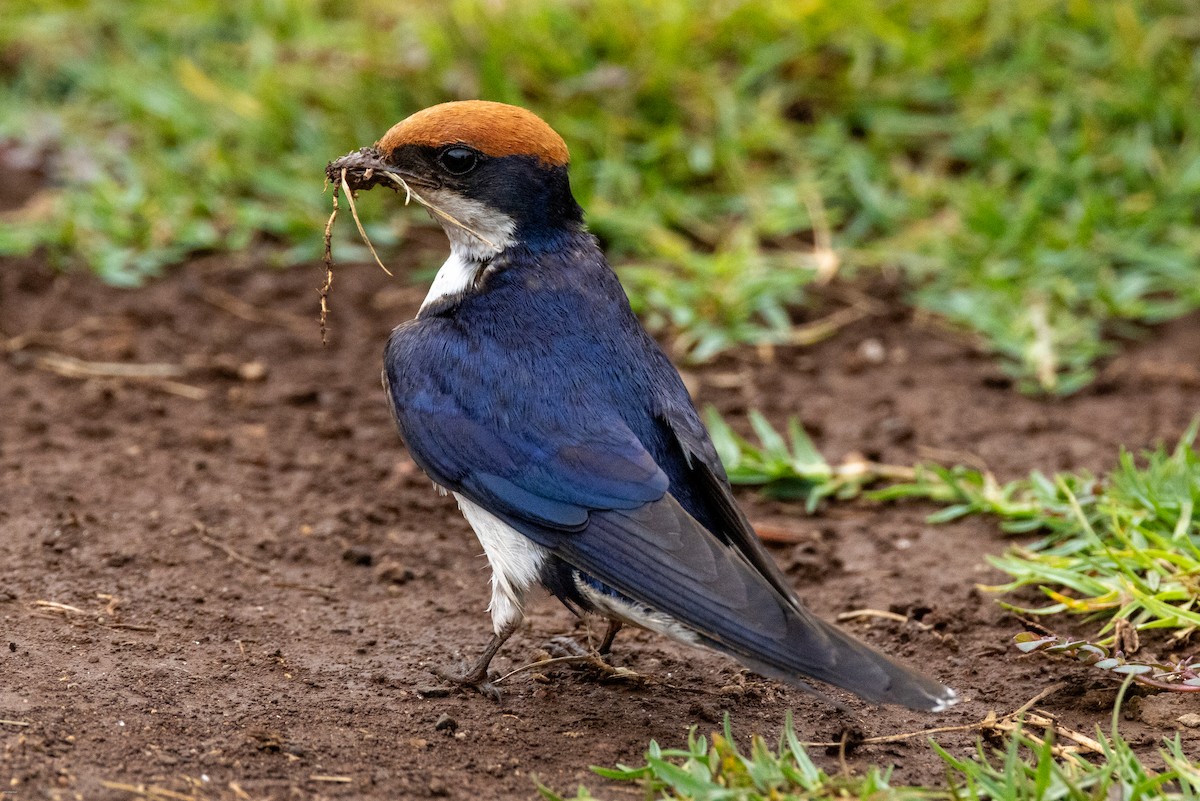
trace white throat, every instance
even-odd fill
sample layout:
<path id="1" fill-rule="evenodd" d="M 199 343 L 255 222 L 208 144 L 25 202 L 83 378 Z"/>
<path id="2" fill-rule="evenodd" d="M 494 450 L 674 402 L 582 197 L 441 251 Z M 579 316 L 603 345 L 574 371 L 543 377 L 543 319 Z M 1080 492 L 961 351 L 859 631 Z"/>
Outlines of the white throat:
<path id="1" fill-rule="evenodd" d="M 486 261 L 478 261 L 464 258 L 457 249 L 452 249 L 451 254 L 439 269 L 421 306 L 420 311 L 443 298 L 461 293 L 471 287 L 486 265 Z"/>
<path id="2" fill-rule="evenodd" d="M 448 190 L 437 190 L 428 193 L 428 200 L 446 214 L 458 221 L 458 225 L 431 211 L 431 216 L 441 224 L 450 242 L 451 254 L 439 270 L 421 307 L 422 311 L 435 301 L 469 290 L 492 257 L 514 244 L 515 223 L 512 218 L 476 200 L 470 199 Z"/>

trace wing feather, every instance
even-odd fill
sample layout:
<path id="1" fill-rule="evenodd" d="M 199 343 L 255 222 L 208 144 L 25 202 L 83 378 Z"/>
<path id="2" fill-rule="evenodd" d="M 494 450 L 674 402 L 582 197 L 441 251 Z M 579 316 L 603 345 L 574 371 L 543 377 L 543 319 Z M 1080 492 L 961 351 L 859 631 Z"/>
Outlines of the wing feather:
<path id="1" fill-rule="evenodd" d="M 672 617 L 714 647 L 732 655 L 761 673 L 802 685 L 801 676 L 813 678 L 853 692 L 871 701 L 897 703 L 920 709 L 937 709 L 953 697 L 944 686 L 903 666 L 811 614 L 790 595 L 781 595 L 739 550 L 719 541 L 686 512 L 671 495 L 637 509 L 593 512 L 586 528 L 567 534 L 549 532 L 514 520 L 513 525 L 572 565 L 632 599 Z"/>

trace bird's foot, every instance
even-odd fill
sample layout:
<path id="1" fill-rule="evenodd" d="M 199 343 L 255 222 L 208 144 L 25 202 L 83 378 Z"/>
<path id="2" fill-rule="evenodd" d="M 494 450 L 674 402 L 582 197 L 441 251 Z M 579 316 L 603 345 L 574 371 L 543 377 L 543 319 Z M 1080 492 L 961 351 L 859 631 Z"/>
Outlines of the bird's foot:
<path id="1" fill-rule="evenodd" d="M 552 638 L 545 645 L 546 652 L 553 658 L 586 657 L 594 655 L 592 650 L 574 638 L 566 635 L 561 635 Z"/>
<path id="2" fill-rule="evenodd" d="M 488 668 L 497 651 L 516 629 L 520 619 L 512 620 L 495 634 L 479 657 L 470 667 L 463 671 L 459 671 L 446 668 L 435 668 L 431 671 L 440 678 L 449 682 L 474 689 L 483 695 L 499 703 L 500 692 L 489 679 Z"/>
<path id="3" fill-rule="evenodd" d="M 611 648 L 616 635 L 623 625 L 619 622 L 610 620 L 602 640 L 598 647 L 592 646 L 590 634 L 586 646 L 575 639 L 564 634 L 553 638 L 546 644 L 546 651 L 554 657 L 577 657 L 581 658 L 590 657 L 607 665 L 612 665 Z"/>
<path id="4" fill-rule="evenodd" d="M 467 688 L 474 689 L 482 695 L 496 702 L 501 701 L 501 694 L 499 690 L 491 681 L 485 667 L 482 671 L 478 666 L 464 670 L 457 670 L 447 667 L 433 668 L 432 673 L 443 680 Z"/>
<path id="5" fill-rule="evenodd" d="M 615 667 L 612 663 L 612 654 L 598 651 L 591 643 L 585 645 L 570 636 L 558 636 L 548 641 L 543 649 L 545 654 L 561 664 L 570 664 L 573 672 L 601 681 L 615 678 L 628 679 L 637 675 L 625 668 Z"/>

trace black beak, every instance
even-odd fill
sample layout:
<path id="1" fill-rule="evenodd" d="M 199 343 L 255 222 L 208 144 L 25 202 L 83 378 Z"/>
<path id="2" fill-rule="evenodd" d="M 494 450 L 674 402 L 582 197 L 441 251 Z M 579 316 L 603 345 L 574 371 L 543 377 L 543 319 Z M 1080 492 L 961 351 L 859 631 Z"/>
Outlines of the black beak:
<path id="1" fill-rule="evenodd" d="M 328 163 L 325 172 L 327 179 L 336 187 L 341 187 L 344 178 L 351 191 L 368 190 L 381 183 L 397 191 L 406 183 L 418 187 L 429 187 L 432 183 L 426 179 L 407 171 L 398 169 L 385 161 L 380 151 L 373 147 L 364 147 Z"/>

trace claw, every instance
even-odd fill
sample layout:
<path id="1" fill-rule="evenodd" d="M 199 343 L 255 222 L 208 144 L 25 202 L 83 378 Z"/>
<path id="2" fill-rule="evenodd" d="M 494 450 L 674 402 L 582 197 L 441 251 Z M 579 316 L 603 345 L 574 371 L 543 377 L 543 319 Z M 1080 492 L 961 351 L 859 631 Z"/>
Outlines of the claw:
<path id="1" fill-rule="evenodd" d="M 564 635 L 554 637 L 546 644 L 546 650 L 554 657 L 580 657 L 593 655 L 605 662 L 611 664 L 611 647 L 616 635 L 622 627 L 622 623 L 615 620 L 610 620 L 602 640 L 598 648 L 593 652 L 590 643 L 586 645 L 571 637 Z"/>
<path id="2" fill-rule="evenodd" d="M 501 693 L 490 680 L 485 667 L 481 672 L 477 664 L 476 668 L 458 671 L 450 668 L 433 668 L 432 673 L 443 680 L 457 685 L 475 690 L 485 697 L 497 702 L 501 701 Z"/>
<path id="3" fill-rule="evenodd" d="M 552 638 L 546 643 L 545 650 L 554 658 L 572 657 L 583 657 L 589 655 L 590 649 L 586 647 L 570 636 L 561 635 Z"/>

